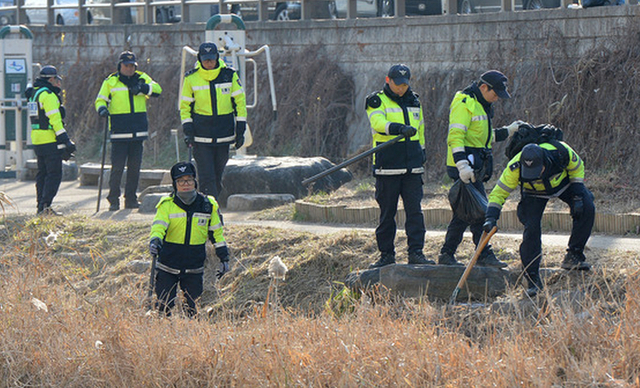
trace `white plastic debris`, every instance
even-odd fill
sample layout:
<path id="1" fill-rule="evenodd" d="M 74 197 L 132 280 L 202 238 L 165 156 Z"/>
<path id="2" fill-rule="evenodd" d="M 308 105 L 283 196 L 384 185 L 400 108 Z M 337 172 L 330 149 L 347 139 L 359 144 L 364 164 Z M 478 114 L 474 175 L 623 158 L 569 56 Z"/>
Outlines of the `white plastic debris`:
<path id="1" fill-rule="evenodd" d="M 285 276 L 288 269 L 279 256 L 275 255 L 270 261 L 268 272 L 268 276 L 275 279 L 285 280 Z"/>
<path id="2" fill-rule="evenodd" d="M 45 243 L 49 246 L 53 245 L 57 240 L 58 236 L 62 233 L 60 232 L 50 232 L 50 234 L 46 237 L 45 238 Z"/>
<path id="3" fill-rule="evenodd" d="M 40 300 L 34 297 L 32 297 L 31 302 L 38 310 L 42 310 L 46 312 L 48 312 L 48 308 L 46 304 Z"/>
<path id="4" fill-rule="evenodd" d="M 103 342 L 99 340 L 96 340 L 95 344 L 95 348 L 98 349 L 102 349 L 104 346 Z"/>

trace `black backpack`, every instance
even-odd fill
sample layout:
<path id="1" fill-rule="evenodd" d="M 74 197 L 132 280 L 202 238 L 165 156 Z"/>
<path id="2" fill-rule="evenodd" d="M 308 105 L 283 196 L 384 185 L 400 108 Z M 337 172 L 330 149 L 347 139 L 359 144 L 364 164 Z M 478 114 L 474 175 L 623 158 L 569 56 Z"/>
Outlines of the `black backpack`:
<path id="1" fill-rule="evenodd" d="M 563 140 L 563 134 L 562 130 L 549 124 L 543 124 L 538 126 L 534 126 L 528 123 L 520 124 L 518 131 L 510 138 L 505 150 L 505 154 L 509 161 L 516 155 L 528 144 L 535 143 L 535 144 L 548 143 L 553 144 L 556 148 L 561 147 L 566 153 L 566 149 L 558 144 L 558 142 Z"/>

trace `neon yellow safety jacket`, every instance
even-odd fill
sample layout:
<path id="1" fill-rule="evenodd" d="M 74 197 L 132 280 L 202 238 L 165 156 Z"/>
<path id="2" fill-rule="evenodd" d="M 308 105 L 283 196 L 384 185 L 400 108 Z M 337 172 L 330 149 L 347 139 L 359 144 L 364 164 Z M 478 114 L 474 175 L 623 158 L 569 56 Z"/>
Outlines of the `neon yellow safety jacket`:
<path id="1" fill-rule="evenodd" d="M 190 205 L 186 205 L 175 195 L 163 197 L 157 205 L 156 212 L 151 229 L 150 238 L 158 237 L 164 242 L 160 253 L 159 262 L 174 269 L 186 269 L 201 268 L 206 258 L 205 244 L 208 237 L 215 247 L 217 255 L 221 261 L 228 261 L 228 251 L 226 242 L 223 235 L 223 229 L 218 205 L 214 197 L 198 193 L 195 201 Z"/>
<path id="2" fill-rule="evenodd" d="M 194 131 L 194 142 L 204 144 L 231 144 L 235 142 L 235 121 L 246 123 L 247 119 L 246 97 L 238 76 L 235 70 L 229 67 L 220 58 L 218 68 L 211 70 L 206 70 L 200 66 L 186 73 L 180 98 L 180 115 L 182 124 L 193 123 Z"/>
<path id="3" fill-rule="evenodd" d="M 98 112 L 100 107 L 105 106 L 109 109 L 110 133 L 111 142 L 126 141 L 140 141 L 148 138 L 147 100 L 151 97 L 158 97 L 162 92 L 161 86 L 145 73 L 137 70 L 132 77 L 126 77 L 117 72 L 110 75 L 104 80 L 95 101 L 95 107 Z M 136 89 L 144 84 L 148 85 L 148 93 L 140 92 L 136 94 L 132 93 L 132 89 Z"/>
<path id="4" fill-rule="evenodd" d="M 64 109 L 62 108 L 59 96 L 50 89 L 51 87 L 42 82 L 36 81 L 34 89 L 29 91 L 28 109 L 31 122 L 31 140 L 37 154 L 42 155 L 64 149 L 69 138 L 62 121 Z"/>
<path id="5" fill-rule="evenodd" d="M 374 147 L 386 142 L 398 136 L 403 125 L 412 126 L 417 130 L 416 134 L 409 139 L 404 138 L 393 145 L 375 153 L 373 157 L 373 170 L 374 176 L 412 174 L 420 174 L 424 172 L 424 162 L 426 161 L 425 150 L 424 118 L 418 96 L 409 89 L 402 98 L 393 94 L 386 84 L 384 90 L 370 94 L 366 100 L 366 110 L 371 126 Z"/>
<path id="6" fill-rule="evenodd" d="M 539 145 L 545 153 L 545 168 L 540 179 L 530 182 L 522 182 L 520 174 L 520 165 L 521 151 L 509 161 L 508 166 L 503 172 L 499 180 L 489 196 L 487 214 L 497 217 L 504 203 L 513 190 L 520 185 L 522 190 L 522 195 L 526 195 L 547 198 L 560 196 L 572 183 L 583 184 L 585 170 L 583 161 L 570 146 L 563 142 L 553 142 L 557 144 L 543 143 Z M 565 150 L 559 149 L 564 146 Z"/>

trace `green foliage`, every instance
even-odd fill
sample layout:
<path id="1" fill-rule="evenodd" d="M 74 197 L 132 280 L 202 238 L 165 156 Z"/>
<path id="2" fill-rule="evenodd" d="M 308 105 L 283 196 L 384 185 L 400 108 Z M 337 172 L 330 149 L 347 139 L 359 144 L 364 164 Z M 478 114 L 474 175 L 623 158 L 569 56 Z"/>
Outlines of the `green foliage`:
<path id="1" fill-rule="evenodd" d="M 348 315 L 353 313 L 361 297 L 361 293 L 352 290 L 345 286 L 344 283 L 338 282 L 334 282 L 338 287 L 342 285 L 342 289 L 338 291 L 333 290 L 329 298 L 325 304 L 325 312 L 334 317 L 339 318 L 345 315 Z"/>

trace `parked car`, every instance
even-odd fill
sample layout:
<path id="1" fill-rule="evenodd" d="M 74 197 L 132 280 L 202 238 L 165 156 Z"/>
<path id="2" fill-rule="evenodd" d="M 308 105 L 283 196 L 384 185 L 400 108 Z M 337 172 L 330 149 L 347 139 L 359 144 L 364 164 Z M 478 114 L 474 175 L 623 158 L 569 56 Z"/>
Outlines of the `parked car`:
<path id="1" fill-rule="evenodd" d="M 501 0 L 458 0 L 458 9 L 460 14 L 482 13 L 493 12 L 499 12 L 501 9 Z M 561 6 L 561 0 L 515 0 L 515 10 L 529 10 L 545 8 L 557 8 Z"/>
<path id="2" fill-rule="evenodd" d="M 290 1 L 286 2 L 268 2 L 268 20 L 297 20 L 301 18 L 301 5 L 299 2 Z M 243 3 L 234 13 L 246 21 L 253 21 L 258 20 L 258 16 L 257 3 Z"/>
<path id="3" fill-rule="evenodd" d="M 357 17 L 389 17 L 394 15 L 394 0 L 357 0 Z M 405 15 L 437 15 L 442 13 L 442 6 L 440 0 L 405 0 Z M 332 18 L 342 18 L 346 17 L 348 0 L 333 0 L 329 2 L 329 12 Z"/>
<path id="4" fill-rule="evenodd" d="M 54 11 L 54 22 L 58 25 L 75 25 L 79 24 L 78 5 L 78 0 L 54 0 L 54 5 L 65 5 L 70 8 L 56 8 Z M 44 7 L 37 9 L 26 9 L 27 24 L 47 24 L 47 11 Z M 26 6 L 46 6 L 46 0 L 26 0 L 24 4 Z M 87 23 L 91 24 L 94 19 L 90 10 L 87 10 Z"/>
<path id="5" fill-rule="evenodd" d="M 4 25 L 15 24 L 15 10 L 0 10 L 0 25 Z M 8 0 L 10 1 L 0 1 L 0 7 L 9 7 L 14 5 L 14 4 L 13 0 Z"/>

